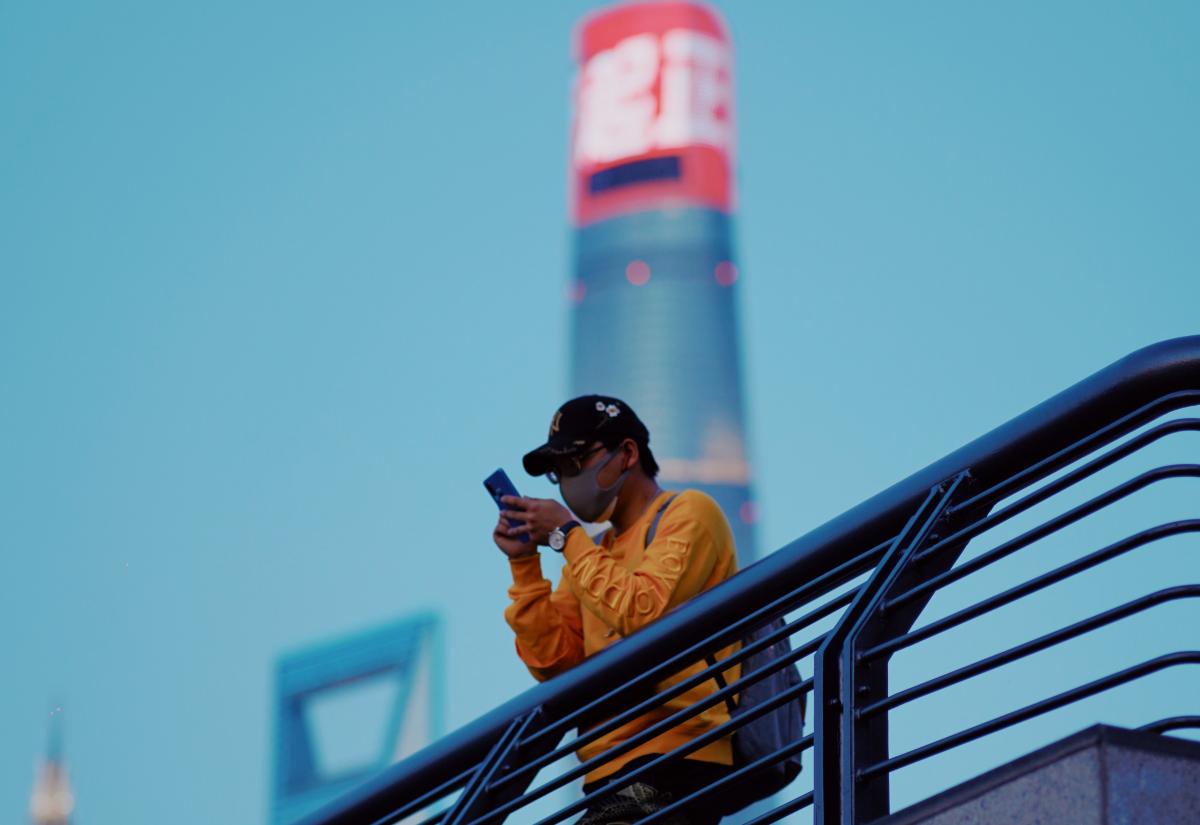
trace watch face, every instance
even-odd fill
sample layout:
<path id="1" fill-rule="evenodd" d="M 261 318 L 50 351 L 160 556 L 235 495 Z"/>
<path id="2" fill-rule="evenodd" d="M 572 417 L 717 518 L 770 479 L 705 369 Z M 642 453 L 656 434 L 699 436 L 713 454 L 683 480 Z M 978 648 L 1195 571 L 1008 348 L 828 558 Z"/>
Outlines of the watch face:
<path id="1" fill-rule="evenodd" d="M 558 529 L 556 529 L 549 534 L 549 544 L 552 549 L 557 551 L 562 549 L 565 544 L 565 535 Z"/>

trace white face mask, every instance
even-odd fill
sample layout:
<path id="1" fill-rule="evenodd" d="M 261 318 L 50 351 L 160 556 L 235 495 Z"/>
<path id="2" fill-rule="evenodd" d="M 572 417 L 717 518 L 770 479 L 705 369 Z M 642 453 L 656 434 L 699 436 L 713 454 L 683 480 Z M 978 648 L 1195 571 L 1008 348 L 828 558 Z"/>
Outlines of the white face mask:
<path id="1" fill-rule="evenodd" d="M 576 475 L 560 479 L 559 485 L 564 501 L 574 514 L 584 521 L 597 524 L 610 518 L 616 506 L 618 494 L 629 472 L 628 468 L 622 472 L 615 483 L 608 487 L 600 487 L 597 474 L 618 454 L 619 450 L 611 450 L 604 461 L 598 463 L 593 467 Z"/>

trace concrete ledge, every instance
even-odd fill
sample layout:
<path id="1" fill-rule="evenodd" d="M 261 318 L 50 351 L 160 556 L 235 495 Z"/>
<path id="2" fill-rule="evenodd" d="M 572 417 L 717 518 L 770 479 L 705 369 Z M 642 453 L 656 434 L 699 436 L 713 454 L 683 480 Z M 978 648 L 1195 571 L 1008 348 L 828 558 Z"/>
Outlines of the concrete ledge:
<path id="1" fill-rule="evenodd" d="M 981 825 L 1001 823 L 1008 825 L 1043 825 L 1047 823 L 1069 823 L 1081 825 L 1161 825 L 1200 821 L 1200 742 L 1098 724 L 880 820 L 875 825 Z"/>

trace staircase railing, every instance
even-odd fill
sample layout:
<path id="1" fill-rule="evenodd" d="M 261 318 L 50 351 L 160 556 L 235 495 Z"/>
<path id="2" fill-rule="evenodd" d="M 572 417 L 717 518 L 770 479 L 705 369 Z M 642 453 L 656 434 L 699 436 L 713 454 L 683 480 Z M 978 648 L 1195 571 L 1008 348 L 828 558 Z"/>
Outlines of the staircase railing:
<path id="1" fill-rule="evenodd" d="M 1184 649 L 1151 658 L 898 753 L 889 744 L 890 711 L 1166 603 L 1200 597 L 1200 585 L 1180 582 L 893 692 L 889 690 L 889 662 L 894 655 L 1154 542 L 1200 531 L 1200 497 L 1191 518 L 1150 525 L 917 627 L 916 623 L 934 595 L 1138 492 L 1172 479 L 1200 477 L 1199 464 L 1173 464 L 1152 468 L 1031 525 L 1024 523 L 1060 496 L 1176 433 L 1200 430 L 1200 419 L 1165 417 L 1200 402 L 1200 335 L 1166 341 L 1133 353 L 819 527 L 572 670 L 533 688 L 391 768 L 308 819 L 304 825 L 379 825 L 398 822 L 486 825 L 518 814 L 516 821 L 550 825 L 578 815 L 596 797 L 556 792 L 577 787 L 581 776 L 723 700 L 778 668 L 811 656 L 813 675 L 757 712 L 813 694 L 814 732 L 762 759 L 761 764 L 812 750 L 813 789 L 767 811 L 755 811 L 753 825 L 764 825 L 810 807 L 817 823 L 864 823 L 890 813 L 892 772 L 1153 673 L 1200 662 L 1200 650 Z M 571 760 L 576 750 L 715 675 L 712 667 L 656 693 L 663 680 L 777 618 L 786 617 L 785 628 L 716 665 L 722 671 L 778 638 L 788 636 L 793 651 L 581 765 Z M 740 766 L 725 779 L 641 821 L 649 825 L 704 797 L 714 805 L 757 766 Z M 678 759 L 750 721 L 744 714 L 656 760 Z M 990 530 L 1016 524 L 1021 531 L 979 554 L 964 554 L 970 542 Z M 1200 727 L 1200 716 L 1186 715 L 1145 722 L 1148 731 Z"/>

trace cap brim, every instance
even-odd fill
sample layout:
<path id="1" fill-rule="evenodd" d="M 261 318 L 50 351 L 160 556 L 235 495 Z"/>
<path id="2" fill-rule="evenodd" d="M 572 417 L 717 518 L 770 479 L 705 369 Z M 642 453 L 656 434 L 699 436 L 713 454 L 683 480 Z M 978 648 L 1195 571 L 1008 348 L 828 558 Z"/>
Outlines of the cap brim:
<path id="1" fill-rule="evenodd" d="M 532 476 L 538 476 L 543 475 L 553 469 L 555 457 L 580 453 L 585 449 L 589 442 L 585 439 L 574 440 L 558 437 L 553 437 L 544 444 L 525 454 L 522 460 L 523 466 L 527 473 Z"/>
<path id="2" fill-rule="evenodd" d="M 527 453 L 522 459 L 523 467 L 528 474 L 535 477 L 543 475 L 552 469 L 552 458 L 553 454 L 549 442 Z"/>

